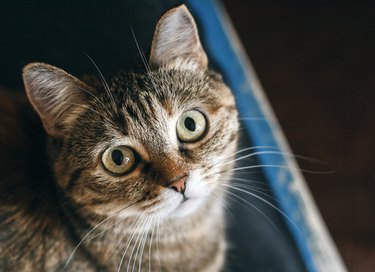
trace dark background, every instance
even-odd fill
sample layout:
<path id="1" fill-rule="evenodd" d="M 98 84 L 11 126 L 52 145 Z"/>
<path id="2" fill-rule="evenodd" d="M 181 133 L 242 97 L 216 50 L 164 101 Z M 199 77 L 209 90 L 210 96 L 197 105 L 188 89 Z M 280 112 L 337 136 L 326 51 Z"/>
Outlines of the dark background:
<path id="1" fill-rule="evenodd" d="M 375 4 L 369 1 L 316 1 L 225 0 L 224 3 L 288 139 L 294 153 L 325 161 L 326 168 L 337 171 L 332 175 L 304 175 L 330 231 L 350 271 L 366 272 L 374 270 L 375 264 L 375 172 L 375 127 Z M 121 57 L 125 53 L 137 55 L 135 45 L 130 46 L 128 41 L 132 39 L 130 28 L 125 28 L 121 33 L 115 26 L 132 25 L 137 37 L 147 50 L 152 36 L 152 30 L 156 21 L 165 10 L 156 15 L 157 1 L 149 1 L 147 7 L 141 7 L 144 18 L 148 20 L 148 29 L 134 22 L 140 21 L 137 1 L 72 1 L 56 2 L 44 0 L 36 1 L 20 1 L 2 0 L 0 6 L 0 86 L 10 89 L 22 90 L 21 68 L 30 61 L 44 61 L 63 68 L 79 77 L 83 73 L 97 73 L 83 52 L 89 54 L 106 73 L 122 68 L 132 67 L 135 63 Z M 301 168 L 316 169 L 318 165 L 301 162 Z M 170 6 L 178 1 L 164 0 L 165 5 Z M 131 10 L 129 17 L 124 17 L 123 10 Z"/>
<path id="2" fill-rule="evenodd" d="M 361 272 L 374 271 L 375 267 L 375 69 L 375 3 L 370 1 L 298 1 L 294 2 L 254 0 L 248 1 L 228 0 L 224 3 L 285 133 L 294 153 L 322 160 L 327 163 L 327 167 L 338 172 L 327 175 L 304 175 L 321 212 L 349 270 Z M 318 166 L 301 162 L 301 168 L 311 169 Z"/>

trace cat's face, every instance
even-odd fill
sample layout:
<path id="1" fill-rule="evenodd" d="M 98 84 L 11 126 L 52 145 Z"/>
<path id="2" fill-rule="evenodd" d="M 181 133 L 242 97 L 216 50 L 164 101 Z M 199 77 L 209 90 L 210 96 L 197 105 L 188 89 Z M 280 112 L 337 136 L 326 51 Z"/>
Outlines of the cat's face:
<path id="1" fill-rule="evenodd" d="M 52 155 L 55 174 L 58 186 L 82 214 L 123 217 L 140 214 L 153 214 L 161 218 L 185 216 L 195 211 L 205 203 L 221 195 L 220 184 L 228 180 L 224 173 L 231 168 L 231 163 L 225 163 L 235 151 L 238 131 L 237 113 L 233 96 L 219 76 L 207 70 L 207 60 L 198 38 L 194 22 L 186 9 L 182 6 L 169 12 L 160 20 L 154 37 L 150 60 L 151 70 L 140 74 L 128 73 L 120 73 L 112 79 L 110 86 L 95 90 L 59 69 L 45 64 L 31 64 L 24 69 L 24 79 L 27 92 L 34 107 L 40 115 L 47 132 L 59 143 Z M 176 38 L 180 34 L 184 36 Z"/>

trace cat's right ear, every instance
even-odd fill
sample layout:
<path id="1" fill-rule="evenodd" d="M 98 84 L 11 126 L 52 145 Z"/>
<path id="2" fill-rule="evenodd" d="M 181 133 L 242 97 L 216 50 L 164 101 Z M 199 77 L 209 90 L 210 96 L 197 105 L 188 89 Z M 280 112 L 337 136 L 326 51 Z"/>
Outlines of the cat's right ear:
<path id="1" fill-rule="evenodd" d="M 64 132 L 69 123 L 77 116 L 77 112 L 83 109 L 87 103 L 88 96 L 95 91 L 89 86 L 63 70 L 47 64 L 41 63 L 32 63 L 24 67 L 23 72 L 23 79 L 27 95 L 32 105 L 39 115 L 48 134 L 53 137 L 58 138 L 63 138 Z"/>
<path id="2" fill-rule="evenodd" d="M 208 59 L 200 41 L 196 24 L 191 14 L 185 5 L 181 5 L 168 11 L 164 14 L 158 22 L 153 38 L 150 56 L 149 60 L 151 68 L 157 68 L 167 64 L 172 63 L 178 59 L 183 59 L 188 60 L 197 67 L 206 71 L 208 64 Z"/>

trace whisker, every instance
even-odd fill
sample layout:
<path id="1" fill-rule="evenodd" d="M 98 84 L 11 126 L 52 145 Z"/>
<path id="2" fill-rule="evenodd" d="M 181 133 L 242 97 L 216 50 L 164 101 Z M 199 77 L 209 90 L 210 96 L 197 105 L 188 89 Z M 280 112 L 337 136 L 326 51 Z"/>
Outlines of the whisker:
<path id="1" fill-rule="evenodd" d="M 128 272 L 129 270 L 131 261 L 133 257 L 133 253 L 134 253 L 136 247 L 137 247 L 136 254 L 134 257 L 132 272 L 134 271 L 135 263 L 137 259 L 137 256 L 141 241 L 144 234 L 144 231 L 146 226 L 149 219 L 149 216 L 147 216 L 145 221 L 143 225 L 143 227 L 138 235 L 134 245 L 133 246 L 128 262 L 126 271 Z"/>
<path id="2" fill-rule="evenodd" d="M 150 66 L 144 53 L 142 49 L 139 44 L 134 31 L 132 27 L 133 26 L 130 26 L 133 37 L 134 40 L 136 45 L 137 49 L 142 61 L 145 68 L 148 73 L 150 81 L 153 86 L 155 90 L 158 90 L 158 87 L 154 80 L 154 79 L 152 76 L 152 72 Z"/>
<path id="3" fill-rule="evenodd" d="M 294 226 L 298 231 L 302 232 L 302 231 L 290 217 L 279 208 L 267 200 L 253 193 L 247 191 L 243 189 L 235 187 L 230 187 L 226 185 L 228 184 L 222 184 L 220 185 L 226 186 L 235 190 L 242 192 L 251 196 L 261 201 L 274 209 L 278 212 Z"/>
<path id="4" fill-rule="evenodd" d="M 133 203 L 124 207 L 123 207 L 106 218 L 99 223 L 90 230 L 81 240 L 74 249 L 68 259 L 64 266 L 63 271 L 65 271 L 69 263 L 73 257 L 73 256 L 77 250 L 82 244 L 89 235 L 99 227 L 109 220 L 115 216 L 119 213 L 130 207 L 136 203 Z"/>
<path id="5" fill-rule="evenodd" d="M 230 209 L 229 205 L 224 201 L 222 201 L 222 203 L 223 207 L 227 210 L 230 215 L 231 215 L 232 219 L 236 218 L 235 217 L 233 213 Z M 212 195 L 215 199 L 220 200 L 223 198 L 217 194 L 217 193 L 213 191 L 212 194 Z"/>
<path id="6" fill-rule="evenodd" d="M 235 176 L 231 178 L 231 180 L 242 181 L 248 183 L 250 182 L 253 187 L 258 189 L 267 190 L 269 191 L 269 189 L 263 187 L 267 187 L 267 184 L 266 186 L 265 182 L 258 181 L 254 180 L 247 179 L 236 177 Z M 254 184 L 256 185 L 253 185 Z"/>
<path id="7" fill-rule="evenodd" d="M 110 251 L 113 251 L 109 254 L 114 254 L 114 252 L 121 243 L 125 237 L 128 232 L 126 231 L 124 231 L 120 238 L 113 249 Z M 142 215 L 144 214 L 142 212 L 141 214 L 136 216 L 137 219 L 133 221 L 129 227 L 127 228 L 130 229 L 134 226 L 138 224 L 140 220 Z"/>
<path id="8" fill-rule="evenodd" d="M 67 104 L 73 105 L 79 107 L 81 107 L 88 110 L 93 112 L 99 115 L 104 118 L 108 122 L 114 126 L 116 125 L 107 117 L 101 113 L 91 108 L 84 105 L 79 104 L 75 103 L 69 103 Z"/>
<path id="9" fill-rule="evenodd" d="M 149 66 L 148 65 L 147 61 L 143 53 L 143 52 L 140 47 L 135 34 L 133 29 L 132 26 L 130 26 L 132 34 L 134 40 L 139 54 L 146 70 L 146 71 L 150 72 L 151 71 Z"/>
<path id="10" fill-rule="evenodd" d="M 77 85 L 73 85 L 73 86 L 82 91 L 88 94 L 92 97 L 93 97 L 94 101 L 97 101 L 105 110 L 106 108 L 106 107 L 103 103 L 99 98 L 100 97 L 98 97 L 91 92 Z"/>
<path id="11" fill-rule="evenodd" d="M 248 182 L 255 182 L 265 185 L 263 182 L 259 182 L 251 180 L 241 179 L 242 178 L 235 179 L 237 178 L 232 178 L 232 180 L 228 183 L 221 184 L 219 185 L 224 185 L 230 187 L 230 188 L 236 186 L 242 188 L 251 190 L 267 197 L 271 199 L 277 203 L 280 203 L 279 200 L 269 194 L 266 193 L 261 190 L 264 190 L 271 191 L 270 189 L 266 189 L 258 186 L 247 184 L 242 183 L 233 181 L 234 180 L 236 180 Z M 210 183 L 214 183 L 212 182 L 207 182 Z"/>
<path id="12" fill-rule="evenodd" d="M 146 221 L 147 226 L 146 231 L 144 233 L 142 245 L 140 249 L 141 254 L 140 255 L 139 260 L 139 264 L 138 271 L 141 272 L 142 260 L 143 255 L 145 247 L 146 242 L 147 242 L 149 226 L 150 227 L 152 223 L 152 217 L 151 215 L 147 223 Z M 134 267 L 133 265 L 133 269 L 134 271 Z M 137 253 L 138 255 L 138 250 Z"/>
<path id="13" fill-rule="evenodd" d="M 212 168 L 220 167 L 231 163 L 256 156 L 265 154 L 268 155 L 280 155 L 297 158 L 303 160 L 322 164 L 323 162 L 318 160 L 303 156 L 290 153 L 286 152 L 276 151 L 257 151 L 237 158 L 226 162 L 222 164 L 216 165 L 213 167 Z"/>
<path id="14" fill-rule="evenodd" d="M 274 149 L 278 150 L 278 148 L 277 147 L 269 146 L 250 146 L 252 147 L 248 147 L 241 149 L 240 149 L 234 153 L 222 159 L 224 160 L 232 157 L 240 153 L 247 151 L 259 149 Z"/>
<path id="15" fill-rule="evenodd" d="M 139 236 L 139 243 L 137 240 L 138 247 L 137 245 L 137 250 L 135 251 L 136 255 L 135 253 L 132 269 L 132 272 L 134 272 L 135 267 L 137 260 L 138 254 L 142 247 L 143 241 L 147 232 L 147 229 L 150 219 L 151 216 L 148 216 L 148 217 Z M 141 259 L 138 260 L 141 261 Z M 140 262 L 139 265 L 141 264 Z"/>
<path id="16" fill-rule="evenodd" d="M 141 48 L 141 52 L 140 53 L 144 56 L 142 57 L 146 60 L 145 61 L 147 68 L 148 72 L 151 73 L 151 69 L 148 62 L 144 52 Z"/>
<path id="17" fill-rule="evenodd" d="M 125 246 L 126 247 L 124 252 L 123 253 L 118 266 L 117 272 L 119 272 L 121 269 L 122 264 L 124 260 L 128 249 L 134 236 L 138 230 L 138 229 L 143 222 L 144 222 L 146 218 L 143 218 L 140 216 L 144 214 L 142 213 L 139 217 L 137 221 L 136 228 L 133 233 L 132 233 L 130 238 L 128 238 L 128 240 Z M 128 260 L 129 262 L 131 261 L 129 260 Z M 144 212 L 146 212 L 145 210 Z"/>
<path id="18" fill-rule="evenodd" d="M 233 187 L 238 186 L 237 187 L 246 189 L 251 190 L 257 193 L 265 196 L 271 199 L 277 203 L 280 203 L 280 201 L 274 197 L 257 189 L 252 188 L 252 187 L 245 184 L 237 183 L 233 182 L 230 184 L 234 186 Z M 232 187 L 232 186 L 228 185 L 228 187 Z"/>
<path id="19" fill-rule="evenodd" d="M 161 270 L 161 262 L 160 258 L 159 245 L 159 233 L 160 235 L 159 231 L 160 219 L 159 217 L 157 222 L 156 229 L 156 249 L 157 253 L 158 261 L 159 270 Z"/>
<path id="20" fill-rule="evenodd" d="M 108 84 L 105 78 L 97 65 L 94 61 L 88 54 L 84 53 L 89 59 L 92 63 L 98 72 L 105 89 L 110 99 L 113 103 L 113 106 L 116 107 L 116 104 L 113 96 L 111 92 Z"/>
<path id="21" fill-rule="evenodd" d="M 154 220 L 153 223 L 152 231 L 151 233 L 151 237 L 149 241 L 149 253 L 148 251 L 149 259 L 149 272 L 151 272 L 151 260 L 152 244 L 153 240 L 154 232 L 156 225 L 156 220 Z"/>
<path id="22" fill-rule="evenodd" d="M 252 203 L 230 191 L 223 188 L 217 188 L 237 198 L 245 203 L 249 205 L 253 208 L 265 218 L 279 234 L 283 237 L 283 236 L 280 230 L 272 221 L 268 216 Z M 231 199 L 236 202 L 243 207 L 247 209 L 249 208 L 237 201 L 234 200 L 236 199 Z"/>
<path id="23" fill-rule="evenodd" d="M 119 223 L 119 222 L 117 219 L 116 222 L 109 227 L 100 232 L 92 237 L 91 236 L 88 240 L 87 238 L 84 242 L 81 243 L 84 244 L 85 244 L 101 235 L 109 230 Z M 122 221 L 121 219 L 120 221 Z"/>
<path id="24" fill-rule="evenodd" d="M 269 164 L 265 164 L 263 165 L 256 165 L 240 167 L 235 168 L 227 170 L 223 170 L 215 173 L 213 174 L 226 173 L 248 169 L 267 168 L 265 167 L 275 168 L 290 169 L 294 169 L 305 173 L 314 174 L 332 174 L 336 172 L 337 171 L 316 171 L 303 169 L 296 167 L 292 167 L 284 165 L 277 165 Z"/>

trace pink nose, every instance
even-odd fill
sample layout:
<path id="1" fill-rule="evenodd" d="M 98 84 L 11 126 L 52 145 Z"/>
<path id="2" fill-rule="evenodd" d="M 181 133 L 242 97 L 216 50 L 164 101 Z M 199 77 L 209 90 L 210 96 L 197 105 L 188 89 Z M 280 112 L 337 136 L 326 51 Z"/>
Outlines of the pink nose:
<path id="1" fill-rule="evenodd" d="M 186 176 L 184 177 L 179 179 L 169 184 L 169 188 L 173 189 L 178 192 L 182 194 L 184 194 L 186 187 L 186 181 L 187 177 Z"/>

